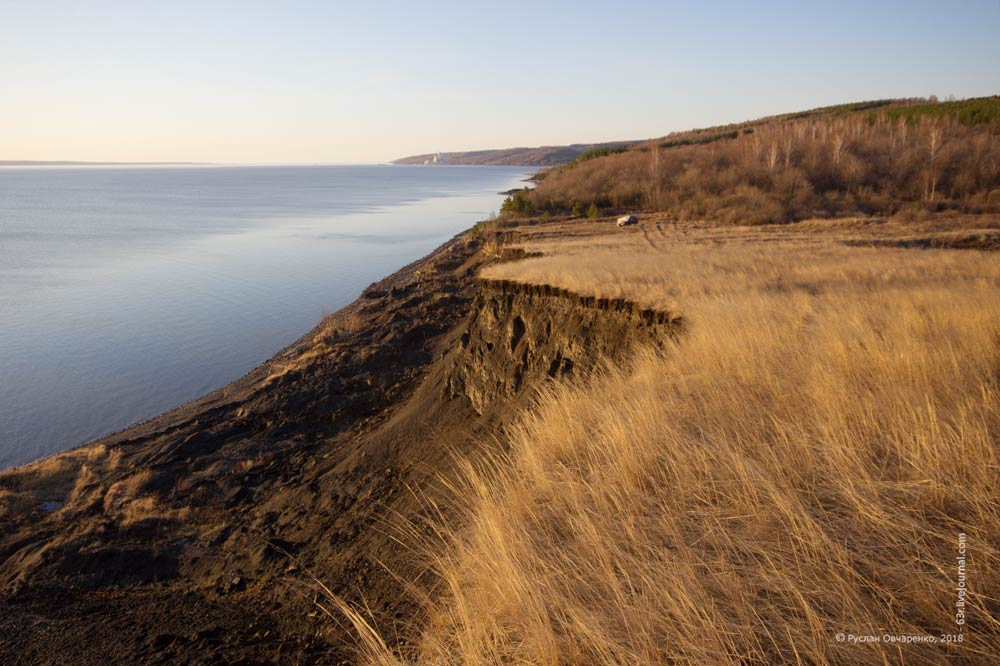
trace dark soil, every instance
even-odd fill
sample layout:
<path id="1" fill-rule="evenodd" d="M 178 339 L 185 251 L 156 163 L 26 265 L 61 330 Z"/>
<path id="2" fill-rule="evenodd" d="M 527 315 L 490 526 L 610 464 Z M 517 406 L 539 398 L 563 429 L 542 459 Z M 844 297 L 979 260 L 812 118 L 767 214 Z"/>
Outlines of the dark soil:
<path id="1" fill-rule="evenodd" d="M 211 663 L 350 663 L 355 638 L 347 623 L 332 613 L 318 582 L 351 603 L 370 608 L 383 636 L 403 635 L 420 608 L 400 581 L 420 576 L 422 555 L 395 540 L 402 526 L 416 524 L 434 501 L 446 512 L 450 498 L 443 488 L 457 457 L 473 454 L 529 403 L 539 385 L 588 372 L 602 355 L 623 353 L 629 341 L 661 339 L 680 322 L 625 302 L 585 299 L 565 292 L 476 281 L 475 274 L 499 239 L 483 232 L 461 235 L 426 257 L 367 289 L 355 303 L 325 320 L 317 329 L 235 383 L 176 410 L 66 454 L 0 475 L 0 490 L 15 493 L 23 508 L 0 513 L 0 664 Z"/>

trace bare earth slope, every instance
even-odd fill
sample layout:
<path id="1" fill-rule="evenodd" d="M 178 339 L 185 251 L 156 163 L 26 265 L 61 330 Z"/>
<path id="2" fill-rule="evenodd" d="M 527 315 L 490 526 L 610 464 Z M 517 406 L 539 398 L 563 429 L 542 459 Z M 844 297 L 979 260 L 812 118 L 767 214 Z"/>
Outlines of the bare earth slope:
<path id="1" fill-rule="evenodd" d="M 496 234 L 469 232 L 365 291 L 359 300 L 236 383 L 174 411 L 84 447 L 0 475 L 0 662 L 7 664 L 212 662 L 297 663 L 349 661 L 353 639 L 346 627 L 319 610 L 314 575 L 350 602 L 367 605 L 390 634 L 395 620 L 410 621 L 417 607 L 393 576 L 416 577 L 412 555 L 395 543 L 389 527 L 399 516 L 413 520 L 434 500 L 456 457 L 465 456 L 500 432 L 543 382 L 587 372 L 599 358 L 619 356 L 631 342 L 664 340 L 677 325 L 671 318 L 619 299 L 602 300 L 502 283 L 480 286 L 473 277 L 482 264 L 498 259 Z"/>

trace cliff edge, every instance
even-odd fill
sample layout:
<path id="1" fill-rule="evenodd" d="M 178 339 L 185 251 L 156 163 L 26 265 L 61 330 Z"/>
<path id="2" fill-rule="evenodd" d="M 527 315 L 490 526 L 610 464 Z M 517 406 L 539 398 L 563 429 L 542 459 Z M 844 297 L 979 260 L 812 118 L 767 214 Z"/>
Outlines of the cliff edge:
<path id="1" fill-rule="evenodd" d="M 369 607 L 382 628 L 406 624 L 419 609 L 398 581 L 419 575 L 419 560 L 398 546 L 392 525 L 417 523 L 427 507 L 440 501 L 458 456 L 474 455 L 483 442 L 493 440 L 545 383 L 587 374 L 604 358 L 621 356 L 631 343 L 664 340 L 681 325 L 677 318 L 618 299 L 591 299 L 567 291 L 476 278 L 482 266 L 516 254 L 497 250 L 517 233 L 479 226 L 368 289 L 356 301 L 237 382 L 171 412 L 98 441 L 0 475 L 0 649 L 4 663 L 239 661 L 246 663 L 349 661 L 354 640 L 347 627 L 321 612 L 319 581 L 348 601 Z"/>

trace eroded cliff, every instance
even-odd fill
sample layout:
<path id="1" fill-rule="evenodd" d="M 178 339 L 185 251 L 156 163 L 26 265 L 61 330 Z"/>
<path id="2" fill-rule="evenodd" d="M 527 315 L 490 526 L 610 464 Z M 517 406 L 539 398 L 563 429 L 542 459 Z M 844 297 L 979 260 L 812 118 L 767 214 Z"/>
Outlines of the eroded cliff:
<path id="1" fill-rule="evenodd" d="M 679 316 L 642 307 L 628 300 L 589 297 L 546 285 L 523 284 L 511 281 L 481 281 L 457 349 L 452 357 L 445 395 L 450 399 L 465 396 L 479 415 L 488 411 L 497 400 L 512 400 L 546 380 L 587 375 L 603 360 L 616 360 L 637 344 L 660 344 L 669 336 L 679 333 L 682 321 Z"/>
<path id="2" fill-rule="evenodd" d="M 549 287 L 476 280 L 483 263 L 518 254 L 494 251 L 512 234 L 467 233 L 367 290 L 359 300 L 236 383 L 177 410 L 71 452 L 0 474 L 0 652 L 3 663 L 64 663 L 78 660 L 131 662 L 234 660 L 255 663 L 351 660 L 352 632 L 317 609 L 317 579 L 350 601 L 366 604 L 383 626 L 404 625 L 418 607 L 399 582 L 422 571 L 419 557 L 399 547 L 393 524 L 416 524 L 430 502 L 448 511 L 446 486 L 457 456 L 473 455 L 525 407 L 544 383 L 586 376 L 605 358 L 618 359 L 638 343 L 659 343 L 680 330 L 680 319 L 621 300 L 596 299 Z"/>

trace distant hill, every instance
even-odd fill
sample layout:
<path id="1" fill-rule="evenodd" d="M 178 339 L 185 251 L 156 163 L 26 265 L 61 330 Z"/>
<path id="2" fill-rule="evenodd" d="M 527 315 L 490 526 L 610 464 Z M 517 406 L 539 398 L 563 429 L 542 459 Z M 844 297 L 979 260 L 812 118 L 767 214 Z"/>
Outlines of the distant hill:
<path id="1" fill-rule="evenodd" d="M 619 141 L 614 142 L 587 144 L 576 144 L 564 146 L 520 147 L 515 148 L 459 152 L 434 153 L 410 156 L 394 160 L 392 164 L 440 164 L 465 165 L 526 166 L 542 167 L 554 166 L 571 162 L 582 154 L 595 149 L 624 147 L 639 143 L 638 141 Z"/>

